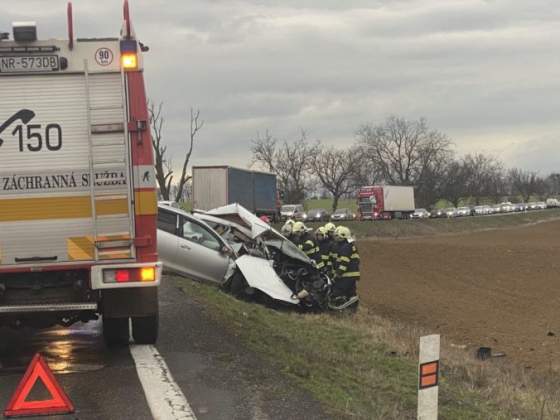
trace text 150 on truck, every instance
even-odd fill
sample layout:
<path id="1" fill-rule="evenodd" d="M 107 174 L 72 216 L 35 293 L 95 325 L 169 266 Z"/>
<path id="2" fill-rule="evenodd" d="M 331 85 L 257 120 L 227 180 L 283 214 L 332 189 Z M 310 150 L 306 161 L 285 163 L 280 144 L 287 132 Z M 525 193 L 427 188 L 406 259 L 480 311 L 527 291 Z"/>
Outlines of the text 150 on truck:
<path id="1" fill-rule="evenodd" d="M 104 336 L 108 344 L 126 344 L 129 338 L 129 318 L 132 325 L 132 335 L 137 343 L 155 343 L 158 330 L 158 291 L 162 268 L 157 255 L 156 232 L 157 200 L 144 80 L 142 51 L 147 50 L 136 38 L 132 27 L 127 1 L 125 1 L 123 27 L 119 38 L 74 39 L 72 5 L 68 5 L 68 40 L 38 40 L 35 23 L 16 23 L 13 27 L 13 41 L 5 33 L 0 42 L 0 166 L 0 325 L 46 327 L 56 324 L 68 326 L 78 321 L 86 322 L 102 315 Z"/>

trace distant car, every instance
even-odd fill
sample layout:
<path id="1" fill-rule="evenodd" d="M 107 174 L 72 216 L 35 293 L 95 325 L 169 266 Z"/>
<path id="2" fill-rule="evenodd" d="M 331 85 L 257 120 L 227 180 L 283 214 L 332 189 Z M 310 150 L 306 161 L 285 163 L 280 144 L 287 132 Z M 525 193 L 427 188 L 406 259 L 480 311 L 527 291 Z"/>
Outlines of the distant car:
<path id="1" fill-rule="evenodd" d="M 446 217 L 446 214 L 444 209 L 435 209 L 431 211 L 430 216 L 432 218 L 442 218 Z"/>
<path id="2" fill-rule="evenodd" d="M 456 209 L 456 215 L 457 217 L 461 217 L 470 216 L 471 214 L 471 208 L 469 207 L 460 207 Z"/>
<path id="3" fill-rule="evenodd" d="M 549 198 L 546 200 L 546 204 L 548 208 L 555 207 L 560 207 L 560 202 L 558 199 L 554 198 Z"/>
<path id="4" fill-rule="evenodd" d="M 454 208 L 448 208 L 444 209 L 445 215 L 446 217 L 450 218 L 457 217 L 457 209 L 453 207 Z"/>
<path id="5" fill-rule="evenodd" d="M 180 208 L 179 204 L 177 202 L 173 201 L 160 201 L 159 200 L 158 205 L 171 207 L 174 208 Z"/>
<path id="6" fill-rule="evenodd" d="M 325 209 L 317 208 L 319 209 L 313 209 L 308 211 L 307 214 L 307 221 L 310 222 L 317 221 L 315 222 L 320 222 L 327 221 L 330 219 L 330 215 L 328 211 Z"/>
<path id="7" fill-rule="evenodd" d="M 429 218 L 430 216 L 430 212 L 423 208 L 418 208 L 420 209 L 415 209 L 415 210 L 410 216 L 411 219 L 420 219 Z"/>
<path id="8" fill-rule="evenodd" d="M 530 210 L 535 210 L 539 209 L 539 206 L 537 202 L 531 202 L 527 203 L 527 209 Z"/>
<path id="9" fill-rule="evenodd" d="M 303 205 L 299 204 L 288 204 L 281 206 L 280 212 L 280 217 L 282 221 L 289 219 L 297 220 L 299 221 L 303 221 L 307 219 L 307 216 L 304 210 Z"/>
<path id="10" fill-rule="evenodd" d="M 488 214 L 488 210 L 487 206 L 476 206 L 473 208 L 474 214 L 475 215 L 486 215 Z"/>
<path id="11" fill-rule="evenodd" d="M 355 216 L 351 211 L 350 209 L 346 208 L 340 208 L 342 209 L 338 209 L 330 216 L 330 220 L 335 221 L 349 221 L 353 220 Z"/>
<path id="12" fill-rule="evenodd" d="M 502 202 L 504 203 L 500 203 L 500 212 L 503 213 L 509 213 L 514 211 L 514 205 L 510 202 Z"/>
<path id="13" fill-rule="evenodd" d="M 527 205 L 524 203 L 517 203 L 513 204 L 513 211 L 516 212 L 526 211 L 527 209 Z"/>
<path id="14" fill-rule="evenodd" d="M 539 201 L 541 202 L 537 202 L 537 208 L 540 209 L 547 209 L 547 206 L 545 202 Z"/>
<path id="15" fill-rule="evenodd" d="M 494 205 L 490 206 L 490 213 L 488 214 L 497 214 L 501 212 L 501 205 L 499 204 Z"/>

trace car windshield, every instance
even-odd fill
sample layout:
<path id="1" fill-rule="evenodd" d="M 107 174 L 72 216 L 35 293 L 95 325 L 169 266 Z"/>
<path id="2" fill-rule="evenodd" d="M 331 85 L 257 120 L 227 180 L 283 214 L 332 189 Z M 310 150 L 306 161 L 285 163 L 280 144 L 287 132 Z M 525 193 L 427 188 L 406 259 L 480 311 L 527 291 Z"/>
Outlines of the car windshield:
<path id="1" fill-rule="evenodd" d="M 415 212 L 418 213 L 422 213 L 426 212 L 426 210 L 422 208 L 423 209 L 416 209 Z"/>
<path id="2" fill-rule="evenodd" d="M 294 205 L 285 205 L 281 207 L 281 211 L 286 212 L 290 212 L 295 210 L 296 208 L 296 206 Z"/>
<path id="3" fill-rule="evenodd" d="M 314 214 L 320 214 L 325 211 L 322 209 L 313 209 L 308 212 L 310 214 L 316 215 Z"/>
<path id="4" fill-rule="evenodd" d="M 467 210 L 467 211 L 471 209 L 467 207 L 461 207 L 457 210 L 462 210 L 463 211 Z"/>
<path id="5" fill-rule="evenodd" d="M 348 209 L 342 208 L 344 209 L 337 209 L 335 212 L 335 214 L 344 214 L 348 212 Z"/>

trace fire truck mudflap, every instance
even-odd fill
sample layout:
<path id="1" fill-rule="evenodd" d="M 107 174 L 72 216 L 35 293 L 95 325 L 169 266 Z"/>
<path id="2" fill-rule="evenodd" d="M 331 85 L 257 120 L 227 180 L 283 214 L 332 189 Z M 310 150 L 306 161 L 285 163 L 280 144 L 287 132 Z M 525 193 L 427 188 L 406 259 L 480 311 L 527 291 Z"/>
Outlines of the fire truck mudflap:
<path id="1" fill-rule="evenodd" d="M 135 341 L 145 343 L 156 342 L 158 327 L 158 289 L 162 270 L 156 252 L 156 190 L 142 64 L 142 45 L 135 39 L 126 0 L 123 29 L 120 38 L 74 40 L 70 5 L 68 10 L 69 40 L 37 40 L 35 27 L 31 23 L 14 25 L 14 40 L 0 41 L 0 227 L 0 324 L 46 326 L 58 323 L 63 325 L 103 317 L 104 335 L 109 344 L 128 343 L 130 317 Z"/>

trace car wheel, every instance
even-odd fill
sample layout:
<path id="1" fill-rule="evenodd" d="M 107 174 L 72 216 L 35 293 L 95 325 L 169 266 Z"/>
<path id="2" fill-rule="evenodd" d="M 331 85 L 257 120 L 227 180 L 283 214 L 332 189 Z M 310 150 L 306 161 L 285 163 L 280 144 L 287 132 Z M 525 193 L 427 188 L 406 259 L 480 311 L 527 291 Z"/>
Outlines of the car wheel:
<path id="1" fill-rule="evenodd" d="M 157 313 L 151 316 L 143 317 L 132 317 L 132 333 L 134 340 L 136 344 L 155 344 L 157 340 L 158 336 L 159 324 L 159 314 Z"/>
<path id="2" fill-rule="evenodd" d="M 109 318 L 103 317 L 103 336 L 106 344 L 111 347 L 124 346 L 128 344 L 129 340 L 129 318 Z"/>

